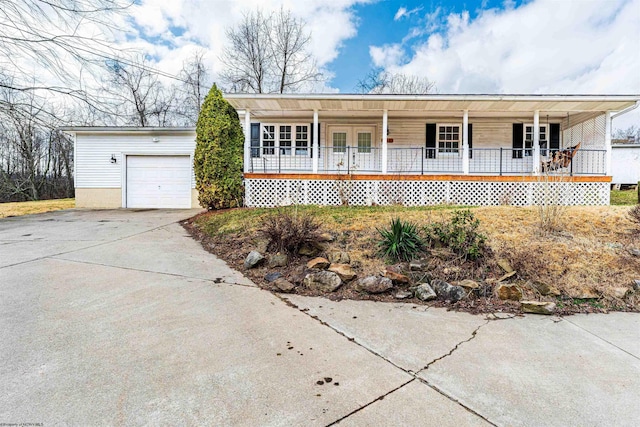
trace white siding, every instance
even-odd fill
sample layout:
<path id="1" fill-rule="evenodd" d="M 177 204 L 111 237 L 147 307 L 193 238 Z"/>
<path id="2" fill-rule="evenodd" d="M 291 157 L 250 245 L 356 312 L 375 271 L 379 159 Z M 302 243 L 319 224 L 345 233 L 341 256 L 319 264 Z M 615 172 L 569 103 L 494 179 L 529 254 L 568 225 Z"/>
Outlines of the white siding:
<path id="1" fill-rule="evenodd" d="M 75 164 L 76 188 L 122 188 L 122 180 L 123 154 L 187 154 L 192 156 L 195 148 L 195 133 L 176 132 L 152 134 L 148 133 L 143 134 L 133 131 L 129 133 L 78 133 L 76 137 L 76 155 Z M 113 154 L 118 162 L 113 165 L 110 160 Z M 195 188 L 195 180 L 192 173 L 192 188 Z M 153 138 L 157 138 L 159 142 L 153 142 Z"/>
<path id="2" fill-rule="evenodd" d="M 640 180 L 640 144 L 632 144 L 628 145 L 612 145 L 612 183 L 617 184 L 637 184 Z"/>

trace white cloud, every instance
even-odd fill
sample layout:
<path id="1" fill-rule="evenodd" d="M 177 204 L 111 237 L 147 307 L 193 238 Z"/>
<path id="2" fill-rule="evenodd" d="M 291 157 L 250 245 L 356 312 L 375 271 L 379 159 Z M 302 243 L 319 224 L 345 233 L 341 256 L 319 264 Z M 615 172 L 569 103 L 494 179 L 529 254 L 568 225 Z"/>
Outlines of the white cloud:
<path id="1" fill-rule="evenodd" d="M 207 62 L 215 74 L 223 69 L 218 59 L 223 51 L 226 28 L 235 25 L 242 19 L 243 13 L 254 11 L 259 7 L 264 13 L 270 13 L 282 7 L 290 9 L 293 14 L 307 22 L 307 28 L 311 33 L 310 49 L 321 68 L 337 57 L 342 44 L 348 39 L 356 35 L 357 29 L 357 18 L 352 9 L 355 4 L 368 2 L 373 0 L 307 0 L 303 1 L 283 0 L 150 0 L 142 0 L 133 10 L 133 20 L 142 30 L 143 34 L 136 34 L 136 42 L 153 52 L 164 51 L 159 61 L 168 67 L 167 72 L 176 72 L 181 68 L 182 55 L 192 51 L 194 47 L 199 46 L 205 50 Z M 144 38 L 160 38 L 173 45 L 170 49 L 159 48 Z M 168 31 L 177 27 L 186 30 L 181 37 L 175 38 Z"/>
<path id="2" fill-rule="evenodd" d="M 394 21 L 397 21 L 401 19 L 406 17 L 407 18 L 423 9 L 423 7 L 417 7 L 411 10 L 406 10 L 408 9 L 404 7 L 400 7 L 397 11 L 394 17 Z"/>
<path id="3" fill-rule="evenodd" d="M 434 81 L 440 93 L 501 93 L 606 94 L 640 94 L 640 0 L 584 0 L 576 1 L 535 0 L 519 7 L 505 1 L 507 8 L 502 10 L 492 9 L 480 12 L 477 18 L 471 20 L 467 12 L 447 15 L 445 30 L 431 34 L 417 44 L 413 39 L 413 46 L 388 45 L 370 48 L 372 60 L 390 70 L 425 76 Z M 410 58 L 398 52 L 411 50 Z"/>

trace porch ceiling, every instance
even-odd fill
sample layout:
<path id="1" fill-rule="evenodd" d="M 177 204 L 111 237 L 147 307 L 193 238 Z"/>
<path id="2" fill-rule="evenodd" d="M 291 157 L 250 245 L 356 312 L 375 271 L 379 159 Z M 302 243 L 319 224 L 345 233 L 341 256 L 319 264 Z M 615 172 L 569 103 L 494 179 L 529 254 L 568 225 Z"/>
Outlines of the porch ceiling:
<path id="1" fill-rule="evenodd" d="M 619 111 L 634 105 L 640 99 L 639 95 L 352 95 L 330 94 L 290 94 L 286 95 L 260 94 L 226 94 L 225 97 L 236 110 L 250 109 L 253 116 L 275 117 L 279 116 L 296 117 L 308 117 L 313 110 L 318 110 L 323 117 L 354 117 L 379 116 L 383 110 L 387 110 L 390 117 L 416 117 L 428 115 L 433 117 L 442 116 L 461 115 L 463 110 L 468 110 L 470 116 L 481 117 L 530 117 L 535 110 L 539 110 L 541 115 L 548 115 L 552 118 L 564 118 L 567 113 Z"/>

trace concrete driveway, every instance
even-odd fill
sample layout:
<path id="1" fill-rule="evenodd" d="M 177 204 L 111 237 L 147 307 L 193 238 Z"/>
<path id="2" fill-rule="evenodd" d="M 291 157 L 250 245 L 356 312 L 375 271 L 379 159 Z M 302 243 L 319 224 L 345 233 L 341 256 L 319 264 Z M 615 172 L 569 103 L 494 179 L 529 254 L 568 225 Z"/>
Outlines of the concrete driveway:
<path id="1" fill-rule="evenodd" d="M 117 210 L 113 211 L 68 211 L 0 220 L 0 423 L 33 423 L 77 425 L 352 425 L 356 426 L 387 425 L 559 425 L 639 425 L 637 405 L 640 392 L 640 316 L 636 314 L 512 318 L 476 316 L 413 305 L 329 300 L 291 295 L 281 298 L 261 290 L 192 241 L 175 221 L 194 215 L 195 211 Z"/>

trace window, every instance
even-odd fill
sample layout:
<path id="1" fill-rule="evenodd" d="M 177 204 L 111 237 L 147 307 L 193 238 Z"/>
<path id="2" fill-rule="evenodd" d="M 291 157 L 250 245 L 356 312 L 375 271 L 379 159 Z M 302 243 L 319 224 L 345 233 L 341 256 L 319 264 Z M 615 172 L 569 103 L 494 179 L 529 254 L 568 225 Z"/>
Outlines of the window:
<path id="1" fill-rule="evenodd" d="M 263 151 L 263 155 L 275 155 L 275 125 L 263 125 L 263 135 L 262 139 Z"/>
<path id="2" fill-rule="evenodd" d="M 333 153 L 346 153 L 347 132 L 333 132 L 332 140 L 333 144 Z"/>
<path id="3" fill-rule="evenodd" d="M 460 144 L 460 125 L 438 125 L 438 153 L 458 153 Z"/>
<path id="4" fill-rule="evenodd" d="M 534 136 L 533 134 L 534 130 L 534 126 L 531 124 L 524 126 L 524 149 L 525 147 L 524 156 L 532 156 L 533 150 L 533 144 Z M 547 147 L 547 125 L 540 125 L 540 133 L 539 137 L 540 145 L 543 149 Z M 543 151 L 542 155 L 546 155 L 546 150 Z"/>
<path id="5" fill-rule="evenodd" d="M 295 155 L 299 155 L 306 156 L 309 154 L 309 149 L 308 126 L 304 125 L 296 125 L 295 146 Z"/>
<path id="6" fill-rule="evenodd" d="M 358 132 L 358 153 L 371 153 L 371 143 L 372 137 L 371 133 L 367 132 Z"/>
<path id="7" fill-rule="evenodd" d="M 279 141 L 280 153 L 283 155 L 291 155 L 292 140 L 291 129 L 292 127 L 289 125 L 280 125 L 279 128 Z"/>

